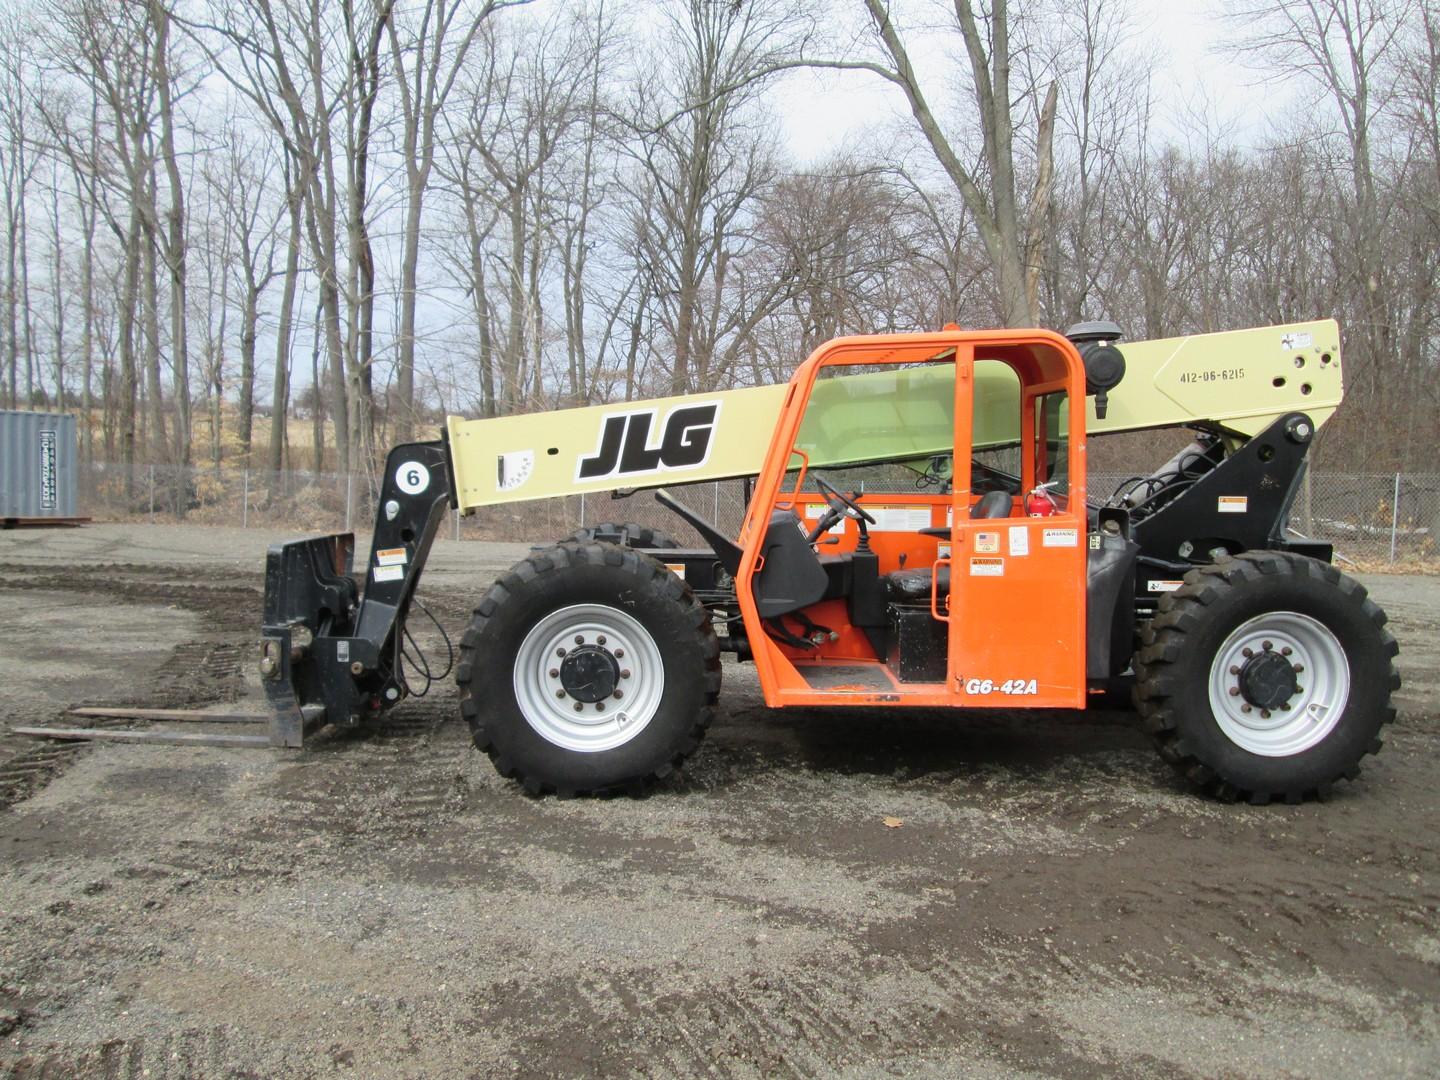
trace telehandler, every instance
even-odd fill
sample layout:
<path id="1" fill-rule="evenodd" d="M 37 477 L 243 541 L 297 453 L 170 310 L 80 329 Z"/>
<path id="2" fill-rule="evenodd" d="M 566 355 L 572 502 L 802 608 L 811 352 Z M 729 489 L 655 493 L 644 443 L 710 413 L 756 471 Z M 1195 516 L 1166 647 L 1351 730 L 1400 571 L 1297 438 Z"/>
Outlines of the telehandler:
<path id="1" fill-rule="evenodd" d="M 722 651 L 755 664 L 768 707 L 1084 708 L 1090 696 L 1126 685 L 1161 754 L 1201 789 L 1227 799 L 1301 801 L 1356 775 L 1394 714 L 1397 645 L 1363 587 L 1333 567 L 1331 546 L 1289 533 L 1286 524 L 1315 434 L 1343 399 L 1338 325 L 1320 321 L 1120 345 L 1118 326 L 1090 322 L 1068 330 L 959 330 L 835 338 L 816 349 L 785 385 L 482 420 L 448 419 L 441 439 L 395 446 L 388 456 L 362 589 L 351 575 L 352 534 L 279 543 L 268 551 L 260 667 L 272 709 L 270 743 L 297 746 L 316 725 L 362 725 L 406 698 L 405 625 L 432 542 L 446 513 L 535 498 L 650 488 L 705 541 L 689 548 L 640 525 L 598 525 L 523 558 L 486 591 L 458 645 L 460 708 L 478 747 L 531 794 L 640 790 L 672 774 L 701 741 L 720 694 Z M 1188 428 L 1188 442 L 1162 466 L 1102 493 L 1086 488 L 1088 436 L 1153 428 Z M 665 492 L 663 486 L 746 477 L 747 507 L 738 536 L 730 537 Z"/>

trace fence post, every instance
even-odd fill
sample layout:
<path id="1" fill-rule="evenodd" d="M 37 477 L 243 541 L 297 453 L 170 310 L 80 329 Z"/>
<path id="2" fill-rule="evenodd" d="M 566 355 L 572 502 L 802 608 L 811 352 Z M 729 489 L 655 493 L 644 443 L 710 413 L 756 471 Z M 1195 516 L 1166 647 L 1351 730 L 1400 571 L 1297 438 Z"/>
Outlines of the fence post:
<path id="1" fill-rule="evenodd" d="M 1392 525 L 1390 549 L 1390 562 L 1396 562 L 1396 548 L 1398 524 L 1398 506 L 1400 494 L 1400 483 L 1401 475 L 1398 471 L 1395 475 L 1392 504 Z"/>
<path id="2" fill-rule="evenodd" d="M 155 506 L 154 465 L 150 464 L 148 468 L 149 485 L 149 519 L 151 524 L 154 524 Z"/>
<path id="3" fill-rule="evenodd" d="M 585 494 L 583 491 L 580 496 L 579 528 L 584 528 L 585 524 L 586 510 L 586 501 Z"/>
<path id="4" fill-rule="evenodd" d="M 458 543 L 461 538 L 461 513 L 457 508 L 454 512 L 455 528 L 455 539 Z"/>
<path id="5" fill-rule="evenodd" d="M 719 526 L 720 516 L 720 485 L 718 480 L 713 483 L 713 505 L 712 522 Z"/>
<path id="6" fill-rule="evenodd" d="M 1302 491 L 1303 499 L 1302 522 L 1304 533 L 1307 537 L 1313 537 L 1315 533 L 1312 494 L 1312 481 L 1313 471 L 1307 463 L 1304 474 Z"/>
<path id="7" fill-rule="evenodd" d="M 353 474 L 346 472 L 346 481 L 345 531 L 349 532 L 351 528 L 352 504 L 352 486 Z"/>
<path id="8" fill-rule="evenodd" d="M 242 518 L 242 529 L 248 528 L 248 512 L 249 482 L 248 467 L 244 470 L 243 491 Z"/>

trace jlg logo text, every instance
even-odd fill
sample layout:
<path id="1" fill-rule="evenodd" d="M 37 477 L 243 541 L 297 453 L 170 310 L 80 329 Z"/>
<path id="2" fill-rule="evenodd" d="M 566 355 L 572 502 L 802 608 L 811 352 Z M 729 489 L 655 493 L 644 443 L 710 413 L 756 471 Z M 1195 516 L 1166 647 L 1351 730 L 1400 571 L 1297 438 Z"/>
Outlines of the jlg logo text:
<path id="1" fill-rule="evenodd" d="M 648 409 L 606 417 L 595 454 L 579 459 L 576 478 L 582 481 L 609 477 L 636 476 L 698 467 L 708 460 L 713 441 L 714 427 L 720 407 L 719 401 L 676 407 L 666 416 L 658 445 L 650 445 L 658 410 Z"/>

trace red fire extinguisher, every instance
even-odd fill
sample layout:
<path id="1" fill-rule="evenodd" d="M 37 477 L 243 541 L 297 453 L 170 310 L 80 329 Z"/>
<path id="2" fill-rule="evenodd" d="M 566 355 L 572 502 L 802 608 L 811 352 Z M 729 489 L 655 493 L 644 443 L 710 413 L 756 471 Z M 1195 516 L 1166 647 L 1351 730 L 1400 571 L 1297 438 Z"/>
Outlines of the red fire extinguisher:
<path id="1" fill-rule="evenodd" d="M 1049 489 L 1056 485 L 1055 480 L 1038 485 L 1030 492 L 1026 500 L 1026 511 L 1029 517 L 1046 517 L 1054 515 L 1058 508 L 1050 493 Z"/>

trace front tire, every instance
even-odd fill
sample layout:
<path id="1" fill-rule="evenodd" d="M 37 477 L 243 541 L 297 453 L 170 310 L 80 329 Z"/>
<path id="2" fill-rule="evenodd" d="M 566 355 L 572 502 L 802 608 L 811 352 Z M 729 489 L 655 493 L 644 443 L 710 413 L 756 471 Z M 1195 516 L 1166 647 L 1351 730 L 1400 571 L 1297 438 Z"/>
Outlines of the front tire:
<path id="1" fill-rule="evenodd" d="M 1393 663 L 1399 647 L 1384 626 L 1386 618 L 1361 585 L 1331 566 L 1306 557 L 1274 552 L 1250 552 L 1189 572 L 1182 587 L 1162 599 L 1136 658 L 1135 703 L 1162 756 L 1202 789 L 1221 797 L 1262 804 L 1278 798 L 1290 802 L 1327 795 L 1336 781 L 1358 777 L 1362 758 L 1381 749 L 1380 729 L 1396 715 L 1389 698 L 1400 682 Z"/>
<path id="2" fill-rule="evenodd" d="M 719 648 L 708 614 L 681 579 L 644 554 L 609 544 L 564 543 L 521 560 L 487 592 L 462 639 L 457 674 L 462 710 L 478 748 L 488 753 L 500 774 L 520 781 L 528 793 L 578 794 L 622 790 L 639 793 L 654 782 L 668 778 L 698 746 L 711 719 L 720 684 Z"/>

